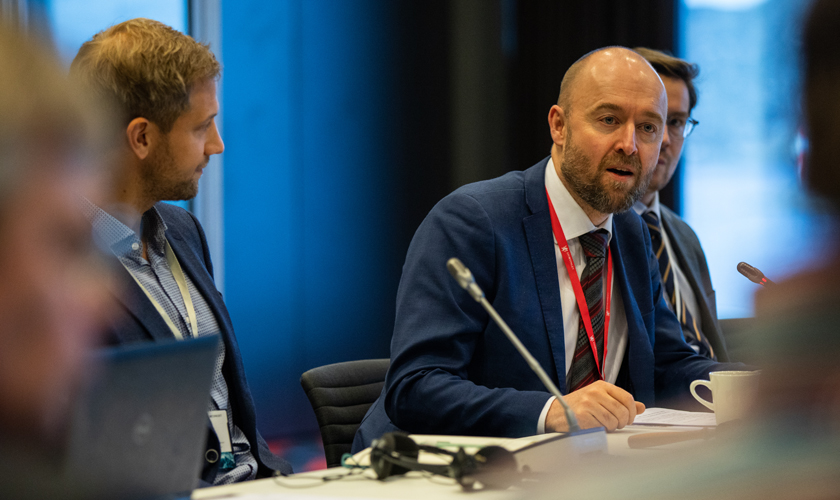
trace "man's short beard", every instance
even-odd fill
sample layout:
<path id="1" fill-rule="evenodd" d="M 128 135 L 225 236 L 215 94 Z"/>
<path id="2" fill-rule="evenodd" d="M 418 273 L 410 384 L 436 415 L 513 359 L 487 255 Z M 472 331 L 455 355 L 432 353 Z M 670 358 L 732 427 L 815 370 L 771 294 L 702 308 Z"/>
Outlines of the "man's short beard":
<path id="1" fill-rule="evenodd" d="M 629 156 L 614 153 L 604 158 L 594 169 L 589 166 L 589 161 L 580 149 L 575 146 L 569 133 L 566 143 L 561 169 L 561 173 L 568 187 L 593 209 L 600 213 L 606 214 L 619 213 L 627 210 L 645 194 L 653 173 L 653 169 L 649 169 L 646 175 L 641 176 L 642 170 L 641 161 L 637 155 Z M 622 193 L 624 187 L 620 182 L 602 180 L 602 174 L 613 165 L 633 165 L 635 173 L 635 184 L 627 191 Z"/>
<path id="2" fill-rule="evenodd" d="M 168 138 L 166 138 L 154 151 L 148 159 L 147 167 L 144 171 L 145 191 L 148 198 L 156 200 L 188 200 L 194 198 L 198 191 L 198 183 L 192 179 L 186 180 L 178 179 L 175 161 Z"/>

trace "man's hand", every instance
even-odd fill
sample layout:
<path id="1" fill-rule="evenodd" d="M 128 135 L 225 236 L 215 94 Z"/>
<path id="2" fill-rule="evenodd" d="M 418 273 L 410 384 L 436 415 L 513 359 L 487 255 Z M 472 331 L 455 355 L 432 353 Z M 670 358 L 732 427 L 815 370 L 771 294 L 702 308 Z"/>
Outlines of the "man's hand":
<path id="1" fill-rule="evenodd" d="M 571 408 L 578 420 L 580 427 L 584 429 L 602 426 L 608 431 L 620 429 L 632 423 L 637 415 L 644 412 L 645 408 L 644 403 L 636 402 L 628 392 L 612 384 L 602 381 L 597 381 L 565 396 L 565 400 Z M 551 405 L 546 418 L 545 428 L 546 432 L 568 432 L 569 428 L 564 411 L 559 401 L 554 400 Z"/>

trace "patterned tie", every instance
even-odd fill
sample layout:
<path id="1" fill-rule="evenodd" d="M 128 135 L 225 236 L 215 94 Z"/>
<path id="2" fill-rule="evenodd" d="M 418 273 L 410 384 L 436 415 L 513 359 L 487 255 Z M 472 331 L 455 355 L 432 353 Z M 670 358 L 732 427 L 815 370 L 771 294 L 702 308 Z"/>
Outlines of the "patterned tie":
<path id="1" fill-rule="evenodd" d="M 586 266 L 580 278 L 582 288 L 588 308 L 600 361 L 604 351 L 604 309 L 603 274 L 608 238 L 608 234 L 604 229 L 582 235 L 578 238 L 586 258 Z M 577 340 L 574 356 L 567 378 L 567 391 L 572 392 L 596 381 L 600 378 L 582 317 L 579 324 Z"/>
<path id="2" fill-rule="evenodd" d="M 642 216 L 648 226 L 653 248 L 659 263 L 660 273 L 667 301 L 673 310 L 675 310 L 676 295 L 674 274 L 662 235 L 662 230 L 658 216 L 653 211 L 648 211 Z M 681 321 L 684 338 L 688 344 L 699 350 L 699 354 L 716 360 L 714 352 L 706 337 L 702 334 L 689 310 L 685 307 L 685 302 L 681 300 Z"/>

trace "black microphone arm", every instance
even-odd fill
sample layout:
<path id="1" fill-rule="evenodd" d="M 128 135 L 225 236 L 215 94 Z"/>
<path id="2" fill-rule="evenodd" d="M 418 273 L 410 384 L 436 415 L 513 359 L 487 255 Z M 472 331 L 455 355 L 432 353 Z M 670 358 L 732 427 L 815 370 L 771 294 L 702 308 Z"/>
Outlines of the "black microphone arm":
<path id="1" fill-rule="evenodd" d="M 569 433 L 581 431 L 575 415 L 564 399 L 561 393 L 548 375 L 494 308 L 486 299 L 484 293 L 477 284 L 470 270 L 457 258 L 452 257 L 448 260 L 446 265 L 449 272 L 462 288 L 466 290 L 475 300 L 481 304 L 525 360 L 551 394 L 555 396 L 563 408 L 569 425 Z"/>
<path id="2" fill-rule="evenodd" d="M 753 282 L 762 286 L 774 285 L 775 283 L 765 277 L 765 275 L 758 269 L 744 262 L 740 262 L 737 266 L 737 270 L 748 279 Z"/>

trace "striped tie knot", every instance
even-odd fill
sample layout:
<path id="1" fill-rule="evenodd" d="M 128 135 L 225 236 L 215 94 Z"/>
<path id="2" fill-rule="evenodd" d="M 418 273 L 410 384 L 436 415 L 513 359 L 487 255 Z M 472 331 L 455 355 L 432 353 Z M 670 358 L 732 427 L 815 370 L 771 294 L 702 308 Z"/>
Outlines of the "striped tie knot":
<path id="1" fill-rule="evenodd" d="M 643 220 L 647 223 L 647 225 L 651 231 L 661 232 L 661 226 L 659 218 L 655 212 L 651 211 L 646 211 L 642 216 Z M 652 238 L 654 233 L 651 233 Z"/>
<path id="2" fill-rule="evenodd" d="M 587 259 L 594 258 L 605 258 L 608 240 L 608 234 L 606 230 L 600 229 L 599 230 L 581 235 L 579 239 Z"/>

